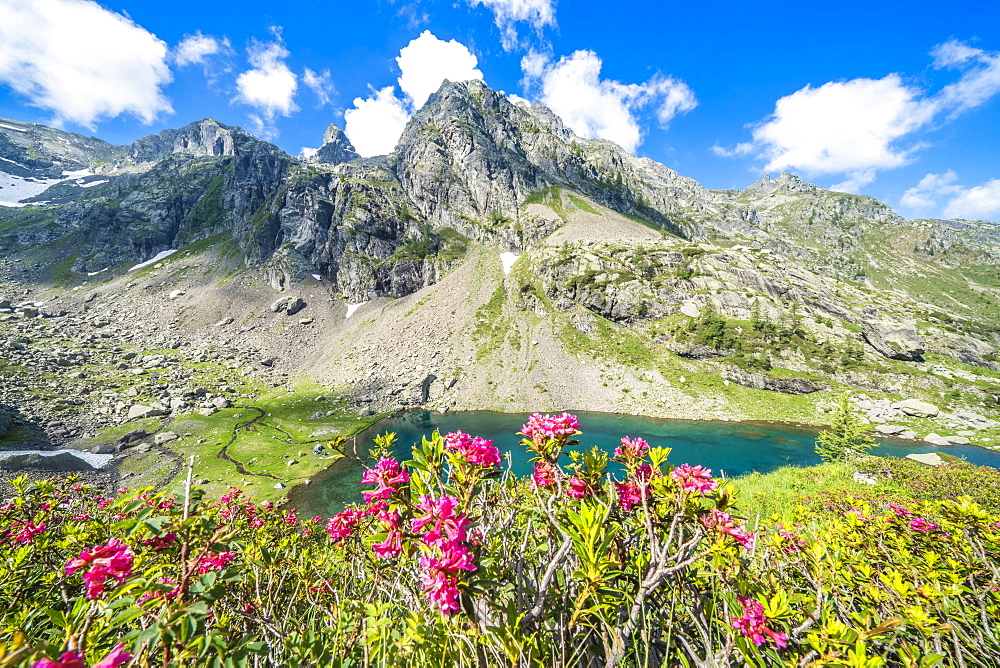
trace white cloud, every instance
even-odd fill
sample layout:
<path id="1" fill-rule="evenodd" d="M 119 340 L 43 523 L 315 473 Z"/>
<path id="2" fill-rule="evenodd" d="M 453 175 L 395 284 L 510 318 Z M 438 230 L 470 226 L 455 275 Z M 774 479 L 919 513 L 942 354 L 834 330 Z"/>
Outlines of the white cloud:
<path id="1" fill-rule="evenodd" d="M 809 85 L 777 101 L 773 113 L 753 128 L 753 152 L 765 161 L 765 171 L 800 170 L 810 175 L 845 175 L 847 179 L 833 187 L 855 192 L 875 179 L 879 171 L 893 169 L 911 163 L 924 145 L 917 135 L 980 106 L 1000 92 L 1000 52 L 988 52 L 954 40 L 935 46 L 931 53 L 934 67 L 961 70 L 960 77 L 934 93 L 907 84 L 898 73 L 879 79 L 862 78 L 839 82 L 830 82 L 815 88 Z M 712 149 L 718 155 L 743 155 L 745 144 L 740 144 L 735 150 Z M 919 194 L 910 194 L 911 201 L 917 201 Z"/>
<path id="2" fill-rule="evenodd" d="M 420 108 L 433 93 L 437 91 L 444 80 L 459 81 L 484 78 L 482 72 L 477 69 L 478 59 L 465 46 L 455 40 L 445 41 L 439 39 L 428 30 L 402 48 L 396 60 L 401 72 L 398 82 L 400 88 L 415 109 Z"/>
<path id="3" fill-rule="evenodd" d="M 951 199 L 944 210 L 944 217 L 949 218 L 984 219 L 1000 221 L 1000 179 L 992 179 L 984 184 L 970 189 L 964 189 Z"/>
<path id="4" fill-rule="evenodd" d="M 661 98 L 657 111 L 657 117 L 661 125 L 666 126 L 678 113 L 685 113 L 697 107 L 697 101 L 693 91 L 684 82 L 669 76 L 658 76 L 650 80 L 646 85 L 652 98 Z"/>
<path id="5" fill-rule="evenodd" d="M 357 97 L 354 101 L 354 107 L 345 111 L 345 133 L 359 154 L 365 157 L 390 153 L 395 147 L 397 141 L 411 114 L 403 102 L 397 97 L 393 86 L 389 86 L 377 91 L 373 90 L 372 95 L 365 99 Z"/>
<path id="6" fill-rule="evenodd" d="M 546 53 L 536 51 L 532 49 L 522 58 L 520 65 L 526 79 L 525 86 L 530 85 L 531 78 L 541 78 L 543 75 L 547 66 L 551 60 L 551 55 Z"/>
<path id="7" fill-rule="evenodd" d="M 288 68 L 285 60 L 290 54 L 281 41 L 265 43 L 253 41 L 248 49 L 248 60 L 253 67 L 239 75 L 237 79 L 238 96 L 234 99 L 256 108 L 258 112 L 249 116 L 256 132 L 265 138 L 273 138 L 278 134 L 272 125 L 277 115 L 288 116 L 299 109 L 293 102 L 298 86 L 297 76 Z"/>
<path id="8" fill-rule="evenodd" d="M 431 17 L 427 12 L 418 12 L 417 7 L 417 1 L 409 4 L 401 6 L 396 16 L 405 17 L 408 19 L 408 28 L 415 29 L 429 22 Z"/>
<path id="9" fill-rule="evenodd" d="M 921 101 L 919 91 L 905 86 L 898 75 L 892 74 L 882 79 L 857 79 L 845 82 L 832 82 L 815 89 L 809 86 L 779 100 L 771 117 L 753 130 L 754 143 L 768 160 L 764 168 L 768 171 L 803 169 L 812 174 L 847 174 L 854 183 L 868 184 L 874 177 L 874 170 L 900 167 L 911 161 L 915 146 L 899 147 L 893 143 L 929 122 L 933 110 Z"/>
<path id="10" fill-rule="evenodd" d="M 939 174 L 929 173 L 922 178 L 918 185 L 907 190 L 901 199 L 902 206 L 914 209 L 926 209 L 936 205 L 936 196 L 960 192 L 962 188 L 956 184 L 957 174 L 952 170 L 948 170 L 945 174 Z"/>
<path id="11" fill-rule="evenodd" d="M 740 142 L 731 150 L 717 144 L 710 147 L 710 150 L 716 155 L 722 157 L 733 157 L 747 155 L 753 152 L 754 146 L 752 142 Z"/>
<path id="12" fill-rule="evenodd" d="M 529 107 L 533 104 L 530 100 L 513 93 L 504 93 L 507 97 L 512 103 Z"/>
<path id="13" fill-rule="evenodd" d="M 345 133 L 361 156 L 384 155 L 393 149 L 409 117 L 426 102 L 430 95 L 437 91 L 444 80 L 459 81 L 483 78 L 482 72 L 477 69 L 478 59 L 464 45 L 454 40 L 440 40 L 429 31 L 425 31 L 402 49 L 396 61 L 401 73 L 397 81 L 402 95 L 397 97 L 394 86 L 374 90 L 368 98 L 355 98 L 353 108 L 345 111 Z"/>
<path id="14" fill-rule="evenodd" d="M 199 30 L 195 34 L 186 36 L 173 50 L 173 60 L 180 67 L 196 64 L 205 64 L 209 56 L 232 51 L 228 38 L 219 38 L 208 35 L 203 35 Z"/>
<path id="15" fill-rule="evenodd" d="M 312 90 L 319 100 L 320 107 L 331 103 L 331 97 L 336 91 L 332 81 L 331 72 L 327 69 L 323 70 L 322 73 L 317 73 L 309 68 L 305 68 L 302 79 L 303 83 Z"/>
<path id="16" fill-rule="evenodd" d="M 939 67 L 947 66 L 954 69 L 967 68 L 959 80 L 946 86 L 933 98 L 933 102 L 940 110 L 948 113 L 953 118 L 963 112 L 975 109 L 1000 92 L 1000 52 L 988 53 L 979 49 L 974 49 L 959 42 L 952 41 L 935 48 L 935 65 Z"/>
<path id="17" fill-rule="evenodd" d="M 679 113 L 691 111 L 697 104 L 693 91 L 684 83 L 674 78 L 659 75 L 642 84 L 626 84 L 600 77 L 602 62 L 594 51 L 580 50 L 554 63 L 538 53 L 529 53 L 521 62 L 529 86 L 539 88 L 541 101 L 552 109 L 576 133 L 586 137 L 598 137 L 614 141 L 632 153 L 642 141 L 642 131 L 633 113 L 644 107 L 655 105 L 659 122 L 664 125 Z"/>
<path id="18" fill-rule="evenodd" d="M 3 17 L 0 21 L 0 81 L 28 99 L 32 105 L 51 110 L 55 115 L 53 123 L 60 125 L 69 121 L 92 128 L 97 121 L 129 113 L 150 124 L 161 113 L 172 112 L 171 104 L 160 90 L 173 79 L 167 63 L 168 49 L 164 42 L 129 19 L 88 0 L 3 0 Z"/>
<path id="19" fill-rule="evenodd" d="M 979 57 L 984 53 L 981 49 L 973 48 L 962 42 L 954 39 L 938 45 L 931 50 L 930 54 L 933 58 L 933 66 L 938 69 L 945 68 L 950 68 L 958 66 L 973 58 Z"/>
<path id="20" fill-rule="evenodd" d="M 958 177 L 955 171 L 949 170 L 942 174 L 930 173 L 924 176 L 916 186 L 907 190 L 901 199 L 901 206 L 916 210 L 936 207 L 940 198 L 947 196 L 949 200 L 943 209 L 942 215 L 946 218 L 987 219 L 1000 220 L 1000 179 L 993 179 L 979 186 L 967 188 L 957 183 Z"/>
<path id="21" fill-rule="evenodd" d="M 555 26 L 555 10 L 552 0 L 466 0 L 473 6 L 483 5 L 494 13 L 495 23 L 500 30 L 502 45 L 507 52 L 519 47 L 519 40 L 516 28 L 516 24 L 520 22 L 529 23 L 538 34 L 547 26 Z"/>

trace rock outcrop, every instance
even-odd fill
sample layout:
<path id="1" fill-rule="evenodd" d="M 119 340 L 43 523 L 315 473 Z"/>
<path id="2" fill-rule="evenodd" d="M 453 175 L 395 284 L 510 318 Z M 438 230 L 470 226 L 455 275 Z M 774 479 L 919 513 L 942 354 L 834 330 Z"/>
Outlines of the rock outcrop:
<path id="1" fill-rule="evenodd" d="M 777 378 L 760 373 L 752 372 L 732 366 L 726 366 L 720 375 L 725 379 L 743 386 L 789 394 L 808 394 L 826 389 L 828 385 L 815 383 L 805 378 Z"/>
<path id="2" fill-rule="evenodd" d="M 903 360 L 920 360 L 924 352 L 923 343 L 913 323 L 902 323 L 886 321 L 875 321 L 865 320 L 861 322 L 862 336 L 877 352 L 887 358 Z"/>
<path id="3" fill-rule="evenodd" d="M 926 418 L 931 417 L 936 417 L 940 412 L 938 407 L 932 404 L 915 399 L 907 399 L 892 406 L 905 414 L 910 416 Z"/>
<path id="4" fill-rule="evenodd" d="M 354 147 L 341 129 L 336 124 L 330 124 L 324 134 L 323 145 L 316 151 L 315 160 L 334 165 L 353 160 L 360 157 Z"/>

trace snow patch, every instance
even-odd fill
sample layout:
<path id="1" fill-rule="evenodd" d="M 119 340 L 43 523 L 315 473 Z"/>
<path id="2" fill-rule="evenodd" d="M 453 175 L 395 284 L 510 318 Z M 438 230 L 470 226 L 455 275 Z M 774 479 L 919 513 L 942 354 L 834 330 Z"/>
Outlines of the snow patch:
<path id="1" fill-rule="evenodd" d="M 51 186 L 60 181 L 60 179 L 43 179 L 27 178 L 0 172 L 0 206 L 16 207 L 25 206 L 22 200 L 38 196 Z"/>
<path id="2" fill-rule="evenodd" d="M 1 123 L 0 124 L 0 128 L 2 128 L 19 132 L 26 132 L 29 131 L 25 128 L 21 128 Z"/>
<path id="3" fill-rule="evenodd" d="M 83 183 L 77 181 L 76 185 L 83 188 L 88 188 L 111 182 L 107 179 L 103 179 L 105 180 L 100 180 Z"/>
<path id="4" fill-rule="evenodd" d="M 132 267 L 128 271 L 130 272 L 149 266 L 177 252 L 178 249 L 172 249 L 170 250 L 162 251 L 149 260 L 138 264 Z"/>
<path id="5" fill-rule="evenodd" d="M 320 281 L 322 280 L 322 276 L 318 274 L 312 274 L 312 276 L 315 280 Z"/>
<path id="6" fill-rule="evenodd" d="M 108 271 L 109 267 L 107 267 L 103 269 L 95 272 L 87 272 L 87 276 L 90 277 L 95 276 L 102 273 L 106 271 Z"/>
<path id="7" fill-rule="evenodd" d="M 62 453 L 68 453 L 83 460 L 93 467 L 99 469 L 104 467 L 115 455 L 109 454 L 96 454 L 82 451 L 63 449 L 64 450 L 44 451 L 33 450 L 21 451 L 8 451 L 0 452 L 0 461 L 8 457 L 22 455 L 28 455 L 35 454 L 44 457 L 56 456 Z"/>
<path id="8" fill-rule="evenodd" d="M 346 313 L 345 318 L 349 318 L 353 315 L 356 310 L 362 306 L 367 303 L 367 301 L 356 304 L 348 304 Z"/>
<path id="9" fill-rule="evenodd" d="M 82 169 L 73 171 L 63 171 L 61 175 L 65 178 L 77 178 L 91 176 L 95 175 L 86 168 Z"/>
<path id="10" fill-rule="evenodd" d="M 505 252 L 500 254 L 500 258 L 503 268 L 504 275 L 509 275 L 510 272 L 513 265 L 520 256 L 510 252 Z"/>

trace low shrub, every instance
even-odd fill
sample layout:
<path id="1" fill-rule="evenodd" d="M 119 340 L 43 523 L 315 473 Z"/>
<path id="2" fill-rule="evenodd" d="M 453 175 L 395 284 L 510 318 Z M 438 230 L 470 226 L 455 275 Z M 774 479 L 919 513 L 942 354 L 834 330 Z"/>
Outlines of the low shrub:
<path id="1" fill-rule="evenodd" d="M 183 499 L 146 491 L 126 491 L 106 499 L 70 480 L 14 481 L 18 496 L 0 507 L 0 666 L 230 666 L 485 665 L 874 666 L 998 665 L 1000 652 L 995 626 L 1000 614 L 1000 518 L 967 498 L 898 502 L 875 493 L 803 500 L 778 523 L 750 529 L 738 514 L 733 486 L 700 466 L 667 464 L 670 451 L 627 436 L 612 456 L 597 450 L 569 455 L 580 431 L 575 416 L 532 416 L 521 432 L 534 458 L 534 473 L 527 481 L 504 475 L 501 455 L 491 442 L 459 432 L 423 439 L 406 463 L 390 458 L 392 436 L 385 436 L 362 482 L 369 486 L 361 503 L 350 505 L 328 521 L 299 519 L 294 512 L 246 501 L 238 489 L 210 502 L 195 488 Z M 609 461 L 624 473 L 610 478 Z"/>

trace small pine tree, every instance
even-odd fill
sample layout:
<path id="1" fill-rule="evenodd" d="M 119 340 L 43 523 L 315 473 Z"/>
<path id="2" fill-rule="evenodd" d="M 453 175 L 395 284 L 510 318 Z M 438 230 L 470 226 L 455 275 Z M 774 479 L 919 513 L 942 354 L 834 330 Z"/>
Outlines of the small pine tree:
<path id="1" fill-rule="evenodd" d="M 789 317 L 789 325 L 793 336 L 798 335 L 804 337 L 803 321 L 803 317 L 800 311 L 798 302 L 792 302 Z"/>
<path id="2" fill-rule="evenodd" d="M 850 458 L 867 454 L 876 444 L 867 426 L 862 423 L 850 403 L 847 395 L 842 395 L 834 411 L 831 428 L 820 432 L 816 441 L 815 450 L 825 462 L 840 461 L 846 461 Z"/>
<path id="3" fill-rule="evenodd" d="M 759 299 L 755 299 L 753 305 L 751 315 L 751 326 L 758 331 L 764 331 L 765 328 L 769 321 L 766 315 L 762 313 L 761 305 Z"/>

